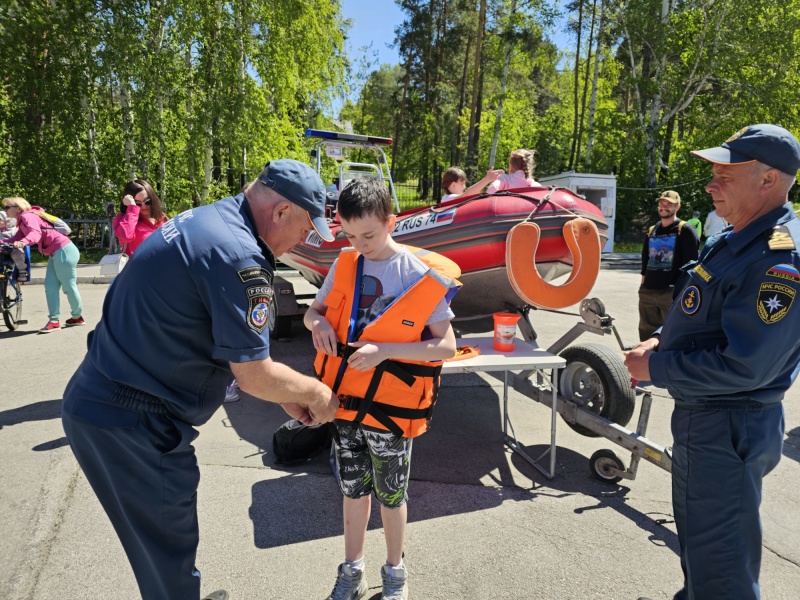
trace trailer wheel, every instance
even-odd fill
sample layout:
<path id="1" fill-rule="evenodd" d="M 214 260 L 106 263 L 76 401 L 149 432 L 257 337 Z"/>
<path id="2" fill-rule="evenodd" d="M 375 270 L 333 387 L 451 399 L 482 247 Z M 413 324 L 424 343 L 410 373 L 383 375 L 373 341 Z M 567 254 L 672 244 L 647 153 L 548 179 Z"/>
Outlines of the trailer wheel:
<path id="1" fill-rule="evenodd" d="M 610 469 L 614 468 L 624 472 L 625 468 L 623 464 L 613 451 L 606 449 L 601 449 L 592 454 L 589 460 L 590 471 L 596 477 L 602 481 L 609 483 L 618 483 L 623 477 L 612 475 Z"/>
<path id="2" fill-rule="evenodd" d="M 291 337 L 291 332 L 292 320 L 291 316 L 280 316 L 278 306 L 276 295 L 274 293 L 270 300 L 270 308 L 268 325 L 271 337 L 275 339 L 286 339 Z"/>
<path id="3" fill-rule="evenodd" d="M 631 387 L 629 376 L 621 359 L 608 347 L 597 344 L 574 345 L 563 350 L 560 354 L 567 362 L 566 366 L 561 370 L 559 380 L 559 395 L 566 400 L 602 416 L 622 426 L 626 426 L 633 415 L 635 404 L 635 390 Z M 569 426 L 577 432 L 588 437 L 598 437 L 598 434 L 583 426 L 567 422 Z"/>

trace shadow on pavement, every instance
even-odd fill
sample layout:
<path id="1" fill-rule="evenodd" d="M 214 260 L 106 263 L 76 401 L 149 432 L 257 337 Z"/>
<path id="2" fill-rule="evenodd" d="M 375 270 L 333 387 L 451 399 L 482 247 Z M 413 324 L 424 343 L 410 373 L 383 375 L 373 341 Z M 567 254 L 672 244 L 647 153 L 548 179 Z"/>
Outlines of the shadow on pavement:
<path id="1" fill-rule="evenodd" d="M 784 456 L 793 460 L 800 462 L 800 426 L 786 432 L 786 439 L 784 440 L 783 451 Z"/>
<path id="2" fill-rule="evenodd" d="M 32 421 L 40 421 L 54 419 L 60 419 L 61 415 L 61 409 L 62 399 L 37 402 L 16 408 L 0 411 L 0 430 L 4 427 Z"/>
<path id="3" fill-rule="evenodd" d="M 69 442 L 66 437 L 62 437 L 54 440 L 48 441 L 33 447 L 32 450 L 37 452 L 46 451 L 57 449 L 62 447 L 69 446 Z"/>
<path id="4" fill-rule="evenodd" d="M 677 536 L 662 524 L 671 522 L 671 515 L 645 514 L 629 506 L 626 497 L 631 488 L 616 484 L 610 485 L 590 476 L 587 457 L 564 447 L 558 447 L 556 478 L 550 482 L 519 455 L 505 447 L 502 429 L 501 400 L 498 389 L 476 374 L 448 376 L 441 389 L 431 430 L 414 441 L 410 492 L 409 523 L 489 509 L 508 501 L 532 501 L 538 497 L 565 498 L 578 495 L 588 503 L 573 512 L 578 515 L 595 510 L 613 510 L 632 521 L 647 534 L 653 544 L 668 547 L 677 553 Z M 240 437 L 262 449 L 264 466 L 289 473 L 284 477 L 262 481 L 252 486 L 250 514 L 253 524 L 255 546 L 262 549 L 342 535 L 341 494 L 330 469 L 328 452 L 300 466 L 284 467 L 274 465 L 272 434 L 289 417 L 280 407 L 242 394 L 241 401 L 224 405 L 228 423 Z M 314 351 L 308 338 L 308 344 L 287 346 L 276 342 L 273 347 L 273 358 L 309 374 Z M 446 493 L 414 493 L 428 482 L 449 484 Z M 370 530 L 381 527 L 377 502 L 373 502 L 373 510 L 369 525 Z M 526 448 L 531 456 L 540 456 L 548 447 L 544 445 L 531 445 Z M 531 481 L 531 487 L 521 487 L 519 481 L 526 478 Z M 308 332 L 295 330 L 295 340 Z"/>

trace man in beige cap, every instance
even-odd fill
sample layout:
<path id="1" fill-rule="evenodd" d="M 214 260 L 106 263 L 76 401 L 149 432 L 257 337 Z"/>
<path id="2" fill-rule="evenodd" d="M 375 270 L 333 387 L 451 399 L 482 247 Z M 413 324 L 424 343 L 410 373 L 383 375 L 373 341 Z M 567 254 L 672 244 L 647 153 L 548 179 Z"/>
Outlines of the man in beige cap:
<path id="1" fill-rule="evenodd" d="M 680 267 L 689 262 L 697 259 L 699 242 L 696 230 L 692 227 L 684 227 L 686 223 L 675 216 L 680 208 L 680 195 L 674 191 L 664 191 L 658 199 L 658 210 L 660 221 L 649 228 L 642 250 L 641 285 L 639 291 L 639 331 L 640 341 L 646 340 L 663 324 L 672 304 L 674 287 L 680 275 Z"/>

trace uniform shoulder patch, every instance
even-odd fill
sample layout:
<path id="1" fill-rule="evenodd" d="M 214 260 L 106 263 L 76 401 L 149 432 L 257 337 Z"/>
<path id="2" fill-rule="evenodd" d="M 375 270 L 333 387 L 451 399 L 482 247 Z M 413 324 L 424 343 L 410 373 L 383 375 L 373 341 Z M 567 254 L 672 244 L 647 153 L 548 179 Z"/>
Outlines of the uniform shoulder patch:
<path id="1" fill-rule="evenodd" d="M 681 296 L 680 305 L 683 312 L 688 315 L 694 315 L 698 310 L 701 303 L 701 297 L 699 287 L 692 285 L 686 288 Z"/>
<path id="2" fill-rule="evenodd" d="M 248 303 L 246 322 L 249 327 L 260 334 L 264 332 L 271 319 L 271 312 L 273 309 L 273 301 L 274 291 L 271 286 L 253 286 L 247 288 L 246 292 Z"/>
<path id="3" fill-rule="evenodd" d="M 262 280 L 269 285 L 272 285 L 273 279 L 273 274 L 269 270 L 259 266 L 252 266 L 238 271 L 237 274 L 243 284 L 256 280 Z"/>
<path id="4" fill-rule="evenodd" d="M 791 307 L 796 294 L 796 289 L 790 285 L 782 283 L 768 281 L 761 284 L 758 296 L 756 309 L 759 316 L 764 323 L 770 325 L 779 321 L 787 314 Z"/>
<path id="5" fill-rule="evenodd" d="M 694 272 L 702 279 L 707 283 L 713 278 L 713 274 L 706 269 L 703 265 L 699 264 L 694 267 Z"/>
<path id="6" fill-rule="evenodd" d="M 800 283 L 800 273 L 794 265 L 788 264 L 779 264 L 770 268 L 766 273 L 766 275 L 789 281 L 796 283 Z"/>
<path id="7" fill-rule="evenodd" d="M 796 249 L 796 245 L 787 227 L 780 225 L 774 227 L 770 236 L 768 243 L 770 250 L 792 250 Z"/>

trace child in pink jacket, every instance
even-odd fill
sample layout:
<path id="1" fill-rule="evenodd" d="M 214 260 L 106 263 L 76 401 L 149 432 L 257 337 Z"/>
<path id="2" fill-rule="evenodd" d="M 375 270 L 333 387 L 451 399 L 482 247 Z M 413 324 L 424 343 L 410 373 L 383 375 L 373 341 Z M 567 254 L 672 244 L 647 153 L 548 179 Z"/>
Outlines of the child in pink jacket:
<path id="1" fill-rule="evenodd" d="M 60 318 L 60 292 L 63 287 L 71 308 L 71 318 L 66 321 L 65 326 L 85 325 L 82 315 L 82 302 L 77 286 L 77 266 L 80 256 L 78 249 L 68 237 L 56 231 L 52 224 L 33 212 L 44 210 L 37 206 L 32 207 L 24 198 L 10 197 L 3 200 L 8 218 L 14 218 L 19 231 L 5 242 L 12 243 L 17 249 L 38 244 L 40 253 L 49 257 L 45 279 L 45 289 L 49 321 L 38 333 L 48 333 L 61 329 Z"/>

